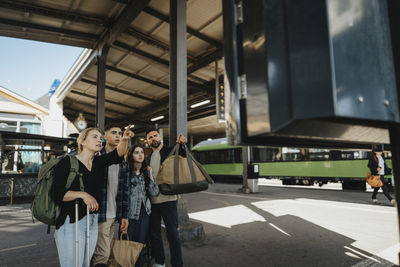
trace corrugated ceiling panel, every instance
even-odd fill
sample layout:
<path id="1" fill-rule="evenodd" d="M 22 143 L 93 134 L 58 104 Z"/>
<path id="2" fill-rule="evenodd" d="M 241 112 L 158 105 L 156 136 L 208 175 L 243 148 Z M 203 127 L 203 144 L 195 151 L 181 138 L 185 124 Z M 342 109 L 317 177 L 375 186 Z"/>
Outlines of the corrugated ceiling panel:
<path id="1" fill-rule="evenodd" d="M 162 79 L 165 75 L 169 75 L 168 69 L 161 67 L 157 64 L 153 64 L 152 66 L 143 70 L 139 72 L 140 74 L 153 80 L 158 81 L 161 77 Z"/>
<path id="2" fill-rule="evenodd" d="M 112 71 L 107 71 L 106 73 L 107 85 L 111 85 L 109 84 L 116 85 L 123 84 L 129 77 L 125 75 Z"/>
<path id="3" fill-rule="evenodd" d="M 130 91 L 134 92 L 144 89 L 142 88 L 146 88 L 150 85 L 146 82 L 145 82 L 132 78 L 130 78 L 128 79 L 119 85 L 120 89 L 125 88 L 126 91 Z"/>
<path id="4" fill-rule="evenodd" d="M 150 64 L 152 61 L 141 56 L 137 56 L 137 55 L 133 53 L 127 57 L 122 61 L 120 63 L 118 66 L 118 68 L 130 71 L 131 72 L 135 72 L 135 73 L 139 71 L 143 68 Z"/>
<path id="5" fill-rule="evenodd" d="M 121 49 L 113 47 L 111 47 L 108 53 L 107 58 L 107 64 L 113 65 L 117 64 L 120 60 L 124 58 L 127 52 Z"/>
<path id="6" fill-rule="evenodd" d="M 163 90 L 158 87 L 152 86 L 150 86 L 141 91 L 138 92 L 142 95 L 156 99 L 162 98 L 166 94 L 168 95 L 169 93 L 170 92 L 164 89 L 165 90 Z"/>
<path id="7" fill-rule="evenodd" d="M 216 16 L 222 13 L 222 1 L 208 0 L 192 0 L 187 3 L 187 25 L 195 29 L 199 30 L 205 26 L 209 21 L 214 20 Z"/>
<path id="8" fill-rule="evenodd" d="M 160 23 L 160 20 L 144 12 L 141 12 L 136 18 L 131 25 L 131 26 L 136 27 L 142 29 L 140 30 L 147 33 L 150 32 L 154 29 L 154 27 Z"/>
<path id="9" fill-rule="evenodd" d="M 208 25 L 202 30 L 199 32 L 201 32 L 208 35 L 207 36 L 211 37 L 221 42 L 223 41 L 223 24 L 222 16 L 216 20 Z"/>
<path id="10" fill-rule="evenodd" d="M 197 38 L 192 37 L 188 40 L 187 44 L 188 54 L 190 51 L 191 55 L 192 55 L 196 57 L 201 55 L 206 51 L 212 47 L 210 44 Z"/>
<path id="11" fill-rule="evenodd" d="M 158 39 L 165 43 L 169 44 L 169 24 L 163 23 L 162 25 L 155 30 L 152 34 L 153 35 Z"/>
<path id="12" fill-rule="evenodd" d="M 158 11 L 164 14 L 168 14 L 169 12 L 169 1 L 161 0 L 152 0 L 149 4 L 149 6 Z"/>

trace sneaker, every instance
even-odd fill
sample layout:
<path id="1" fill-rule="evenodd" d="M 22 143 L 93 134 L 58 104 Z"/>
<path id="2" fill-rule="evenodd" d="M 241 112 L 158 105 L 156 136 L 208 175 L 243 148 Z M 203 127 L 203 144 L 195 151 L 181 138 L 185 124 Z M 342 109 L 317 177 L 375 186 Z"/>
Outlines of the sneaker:
<path id="1" fill-rule="evenodd" d="M 392 205 L 396 207 L 397 205 L 396 200 L 392 199 L 391 202 Z"/>
<path id="2" fill-rule="evenodd" d="M 374 204 L 378 204 L 379 203 L 377 199 L 372 199 L 372 203 Z"/>
<path id="3" fill-rule="evenodd" d="M 156 263 L 152 266 L 155 267 L 165 267 L 165 264 L 158 264 Z"/>

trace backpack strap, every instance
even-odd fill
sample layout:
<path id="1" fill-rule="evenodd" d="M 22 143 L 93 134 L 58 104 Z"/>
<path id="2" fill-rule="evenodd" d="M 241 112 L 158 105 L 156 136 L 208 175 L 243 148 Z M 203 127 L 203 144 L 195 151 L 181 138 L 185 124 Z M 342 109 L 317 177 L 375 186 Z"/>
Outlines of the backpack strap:
<path id="1" fill-rule="evenodd" d="M 82 191 L 84 191 L 84 186 L 81 173 L 79 173 L 79 164 L 78 160 L 75 156 L 68 154 L 68 156 L 70 159 L 70 164 L 71 166 L 70 171 L 68 176 L 66 185 L 66 189 L 69 189 L 71 186 L 77 175 L 79 175 L 80 189 Z"/>

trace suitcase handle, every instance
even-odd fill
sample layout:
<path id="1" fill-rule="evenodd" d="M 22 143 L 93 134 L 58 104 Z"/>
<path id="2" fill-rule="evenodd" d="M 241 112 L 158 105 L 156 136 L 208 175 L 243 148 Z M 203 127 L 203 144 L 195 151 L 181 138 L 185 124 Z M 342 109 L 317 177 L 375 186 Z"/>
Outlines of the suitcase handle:
<path id="1" fill-rule="evenodd" d="M 79 217 L 79 199 L 76 199 L 75 202 L 75 266 L 78 267 L 79 265 L 79 236 L 78 231 L 79 231 L 78 227 Z M 90 215 L 88 206 L 86 206 L 87 229 L 86 233 L 86 240 L 87 250 L 86 248 L 87 253 L 86 257 L 87 261 L 87 266 L 90 266 L 90 226 L 89 215 Z"/>

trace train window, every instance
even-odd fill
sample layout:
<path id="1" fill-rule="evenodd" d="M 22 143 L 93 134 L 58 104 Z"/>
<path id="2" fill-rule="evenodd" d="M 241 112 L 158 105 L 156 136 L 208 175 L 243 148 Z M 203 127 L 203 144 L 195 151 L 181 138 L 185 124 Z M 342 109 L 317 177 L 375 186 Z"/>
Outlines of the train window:
<path id="1" fill-rule="evenodd" d="M 211 164 L 232 163 L 238 163 L 242 162 L 241 149 L 239 148 L 237 149 L 213 150 L 214 151 L 200 151 L 195 153 L 194 155 L 197 160 L 202 164 Z"/>
<path id="2" fill-rule="evenodd" d="M 253 147 L 252 150 L 252 155 L 251 160 L 254 162 L 266 162 L 277 161 L 281 159 L 281 153 L 279 153 L 279 148 L 256 147 Z"/>

